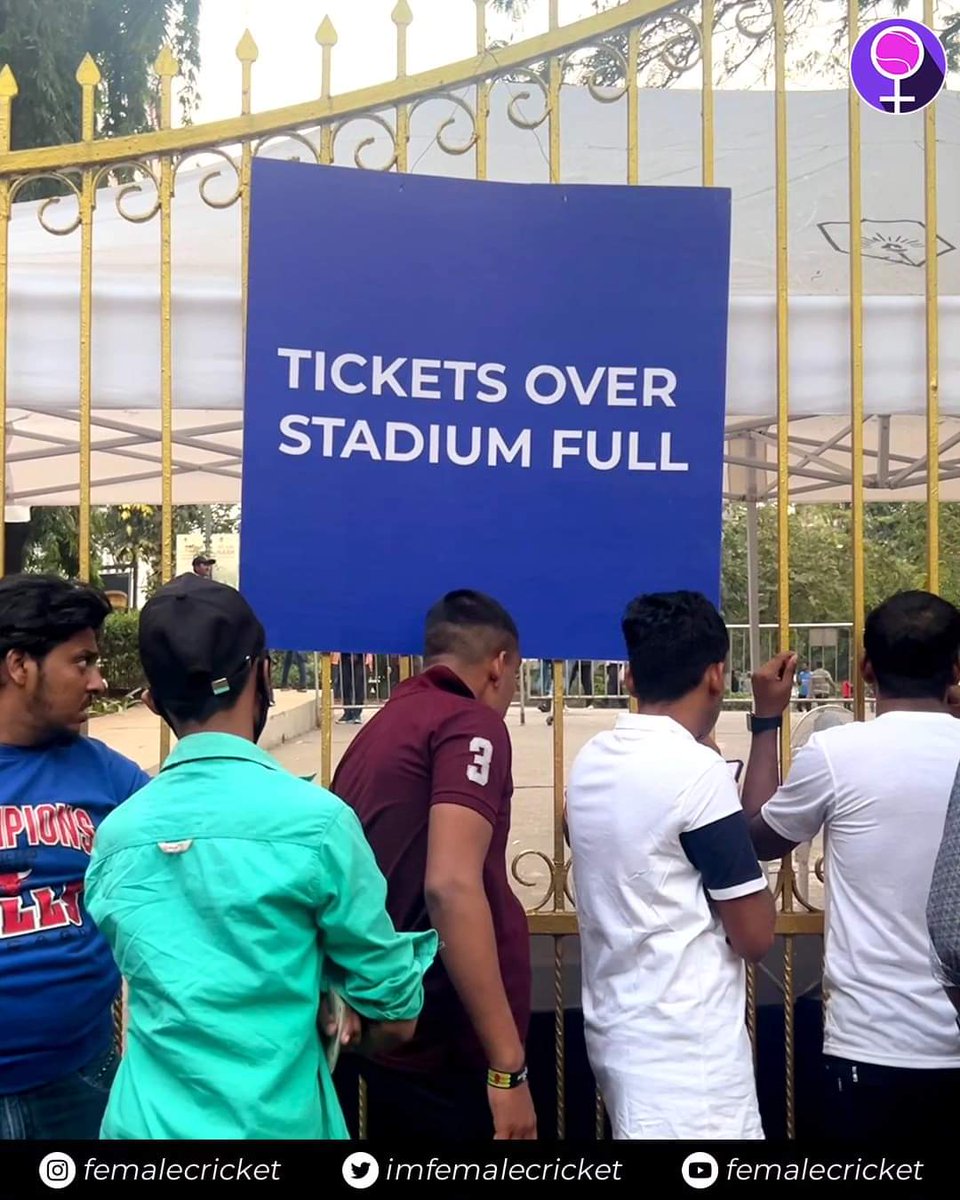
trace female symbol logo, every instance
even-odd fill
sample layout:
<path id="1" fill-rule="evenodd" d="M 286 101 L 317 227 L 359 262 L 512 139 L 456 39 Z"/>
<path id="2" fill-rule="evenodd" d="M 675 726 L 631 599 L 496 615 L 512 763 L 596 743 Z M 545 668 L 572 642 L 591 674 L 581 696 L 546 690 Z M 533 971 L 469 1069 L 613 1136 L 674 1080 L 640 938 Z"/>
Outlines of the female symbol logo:
<path id="1" fill-rule="evenodd" d="M 874 67 L 882 75 L 893 82 L 893 96 L 882 96 L 880 101 L 891 101 L 894 105 L 893 113 L 900 114 L 904 103 L 916 103 L 916 96 L 904 96 L 900 89 L 901 81 L 910 78 L 916 74 L 922 65 L 925 54 L 925 48 L 919 35 L 905 26 L 891 26 L 883 30 L 873 38 L 870 49 L 870 57 Z"/>
<path id="2" fill-rule="evenodd" d="M 920 23 L 901 19 L 880 22 L 864 32 L 858 40 L 851 58 L 851 80 L 859 95 L 879 111 L 900 115 L 917 111 L 925 107 L 935 99 L 944 84 L 946 73 L 946 56 L 941 43 L 933 31 Z M 910 80 L 909 95 L 904 92 L 903 83 Z"/>

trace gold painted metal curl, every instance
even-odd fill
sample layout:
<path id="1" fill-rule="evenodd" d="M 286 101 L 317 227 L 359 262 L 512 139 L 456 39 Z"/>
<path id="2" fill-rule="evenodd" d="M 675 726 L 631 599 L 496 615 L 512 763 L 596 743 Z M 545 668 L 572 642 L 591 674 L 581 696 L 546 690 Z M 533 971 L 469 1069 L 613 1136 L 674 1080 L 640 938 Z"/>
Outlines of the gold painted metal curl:
<path id="1" fill-rule="evenodd" d="M 789 893 L 792 899 L 798 902 L 803 910 L 809 913 L 821 913 L 823 910 L 810 903 L 808 899 L 801 893 L 799 885 L 799 878 L 794 870 L 790 875 L 789 881 L 784 878 L 784 887 L 786 895 L 787 882 L 789 885 Z"/>
<path id="2" fill-rule="evenodd" d="M 140 172 L 155 188 L 155 201 L 147 211 L 138 213 L 129 211 L 125 208 L 125 203 L 129 197 L 144 195 L 143 184 L 134 180 L 129 181 L 117 190 L 114 200 L 114 207 L 123 220 L 136 224 L 145 224 L 154 218 L 160 209 L 160 180 L 153 166 L 141 160 L 133 160 L 126 162 L 102 167 L 94 177 L 93 203 L 96 208 L 98 191 L 109 176 L 121 170 Z"/>
<path id="3" fill-rule="evenodd" d="M 332 147 L 335 154 L 337 140 L 342 132 L 351 125 L 360 121 L 368 121 L 375 124 L 388 134 L 393 149 L 391 157 L 384 165 L 377 167 L 369 165 L 363 161 L 363 151 L 376 144 L 376 136 L 370 136 L 361 140 L 354 149 L 353 160 L 356 167 L 360 169 L 378 171 L 382 173 L 392 171 L 399 161 L 399 146 L 396 131 L 389 121 L 378 113 L 370 112 L 353 117 L 334 126 L 332 137 Z"/>
<path id="4" fill-rule="evenodd" d="M 81 207 L 82 187 L 63 172 L 51 171 L 22 176 L 15 180 L 10 188 L 9 201 L 11 205 L 16 201 L 20 192 L 28 185 L 45 180 L 57 183 L 65 187 L 77 204 L 77 214 L 67 227 L 59 227 L 49 224 L 46 218 L 47 210 L 52 206 L 59 204 L 65 197 L 57 195 L 46 198 L 40 205 L 37 211 L 38 221 L 44 230 L 56 236 L 66 236 L 74 232 L 82 223 L 82 211 Z"/>
<path id="5" fill-rule="evenodd" d="M 252 151 L 253 157 L 259 156 L 265 146 L 275 141 L 292 141 L 306 149 L 315 164 L 319 165 L 320 161 L 319 149 L 304 135 L 291 130 L 286 132 L 270 134 L 254 143 Z M 297 155 L 291 155 L 287 161 L 302 161 Z"/>
<path id="6" fill-rule="evenodd" d="M 689 17 L 677 12 L 669 12 L 650 19 L 641 26 L 641 35 L 649 28 L 654 30 L 659 26 L 663 27 L 663 41 L 651 50 L 645 46 L 644 49 L 653 56 L 653 61 L 661 61 L 672 74 L 680 75 L 698 66 L 703 60 L 703 39 L 701 26 Z M 674 56 L 675 48 L 686 44 L 691 37 L 695 46 L 695 57 L 691 59 L 681 59 Z"/>
<path id="7" fill-rule="evenodd" d="M 210 184 L 224 175 L 220 166 L 212 166 L 204 172 L 199 181 L 198 190 L 202 201 L 209 207 L 216 209 L 229 209 L 240 199 L 243 185 L 240 162 L 223 149 L 214 149 L 204 153 L 215 155 L 227 164 L 236 177 L 236 187 L 225 199 L 218 199 L 209 195 L 207 189 Z M 182 166 L 196 155 L 188 153 L 180 157 L 175 163 L 173 173 L 175 186 L 177 176 Z"/>
<path id="8" fill-rule="evenodd" d="M 627 58 L 615 44 L 608 42 L 602 42 L 595 45 L 578 47 L 561 57 L 561 73 L 565 74 L 568 68 L 577 64 L 573 61 L 586 53 L 591 56 L 590 61 L 586 66 L 587 73 L 583 81 L 590 95 L 600 103 L 609 104 L 619 102 L 628 92 L 629 66 Z M 604 68 L 596 61 L 604 57 L 610 59 L 615 70 L 616 79 L 612 82 L 604 82 Z"/>
<path id="9" fill-rule="evenodd" d="M 549 88 L 547 82 L 535 71 L 530 68 L 517 68 L 510 72 L 511 80 L 519 76 L 532 82 L 539 88 L 543 101 L 543 112 L 534 119 L 524 117 L 517 106 L 522 102 L 532 98 L 533 93 L 529 91 L 518 92 L 513 95 L 507 107 L 507 116 L 511 123 L 518 128 L 531 131 L 537 129 L 545 123 L 550 115 L 550 107 Z"/>
<path id="10" fill-rule="evenodd" d="M 740 0 L 735 13 L 735 25 L 738 32 L 749 39 L 759 42 L 769 36 L 774 30 L 776 18 L 774 6 L 771 0 Z M 758 27 L 754 24 L 751 29 L 751 24 L 765 14 L 766 23 Z"/>
<path id="11" fill-rule="evenodd" d="M 414 103 L 409 110 L 411 118 L 418 109 L 429 102 L 440 101 L 448 102 L 467 115 L 472 131 L 469 140 L 460 145 L 454 145 L 447 142 L 444 137 L 444 131 L 457 123 L 457 114 L 452 114 L 438 126 L 433 140 L 444 153 L 453 156 L 459 156 L 467 153 L 477 144 L 478 138 L 477 117 L 473 108 L 466 100 L 452 93 L 442 92 L 428 97 L 424 97 Z"/>
<path id="12" fill-rule="evenodd" d="M 572 901 L 568 888 L 568 880 L 571 864 L 570 860 L 556 864 L 545 852 L 534 849 L 527 849 L 516 855 L 511 864 L 511 873 L 515 881 L 525 888 L 534 888 L 538 886 L 538 881 L 523 877 L 520 872 L 520 863 L 528 857 L 535 857 L 544 863 L 547 869 L 549 882 L 546 893 L 537 905 L 526 910 L 531 913 L 542 912 L 554 898 L 565 896 Z"/>

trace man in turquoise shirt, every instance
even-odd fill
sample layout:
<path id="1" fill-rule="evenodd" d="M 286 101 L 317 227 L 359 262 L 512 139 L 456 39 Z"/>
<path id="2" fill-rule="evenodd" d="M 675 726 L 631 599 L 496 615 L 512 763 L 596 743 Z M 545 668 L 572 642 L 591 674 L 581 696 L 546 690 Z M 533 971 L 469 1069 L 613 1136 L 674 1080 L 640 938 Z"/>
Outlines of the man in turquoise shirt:
<path id="1" fill-rule="evenodd" d="M 149 686 L 147 701 L 182 739 L 157 778 L 101 824 L 86 881 L 88 908 L 110 944 L 129 991 L 128 1044 L 110 1098 L 101 1134 L 107 1138 L 279 1139 L 348 1137 L 317 1030 L 321 994 L 333 987 L 361 1019 L 361 1052 L 411 1038 L 423 1001 L 422 977 L 438 949 L 435 933 L 397 934 L 385 909 L 386 886 L 354 813 L 336 797 L 288 774 L 256 746 L 272 699 L 264 629 L 238 591 L 212 581 L 186 575 L 159 591 L 140 616 L 140 650 Z"/>

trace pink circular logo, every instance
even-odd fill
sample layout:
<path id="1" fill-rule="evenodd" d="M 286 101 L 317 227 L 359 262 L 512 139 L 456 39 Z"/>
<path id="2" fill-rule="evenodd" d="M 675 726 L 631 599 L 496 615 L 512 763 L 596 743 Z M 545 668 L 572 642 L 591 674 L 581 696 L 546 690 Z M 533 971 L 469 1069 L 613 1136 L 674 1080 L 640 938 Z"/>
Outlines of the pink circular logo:
<path id="1" fill-rule="evenodd" d="M 888 78 L 907 78 L 916 72 L 924 56 L 924 47 L 920 39 L 912 30 L 901 27 L 893 27 L 883 31 L 871 45 L 871 57 L 877 70 Z"/>

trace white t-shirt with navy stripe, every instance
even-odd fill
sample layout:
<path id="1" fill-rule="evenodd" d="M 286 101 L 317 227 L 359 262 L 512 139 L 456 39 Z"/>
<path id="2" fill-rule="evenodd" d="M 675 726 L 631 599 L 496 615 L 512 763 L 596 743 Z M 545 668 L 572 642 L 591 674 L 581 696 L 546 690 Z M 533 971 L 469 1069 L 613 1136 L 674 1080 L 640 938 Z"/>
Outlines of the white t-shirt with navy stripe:
<path id="1" fill-rule="evenodd" d="M 752 848 L 737 789 L 726 763 L 671 718 L 621 713 L 614 729 L 592 739 L 576 758 L 569 781 L 567 803 L 581 941 L 584 1012 L 588 1052 L 612 1121 L 615 1138 L 762 1138 L 756 1099 L 752 1054 L 745 1024 L 745 979 L 743 963 L 730 948 L 710 900 L 732 900 L 759 891 L 767 885 Z"/>

